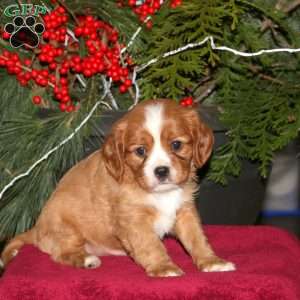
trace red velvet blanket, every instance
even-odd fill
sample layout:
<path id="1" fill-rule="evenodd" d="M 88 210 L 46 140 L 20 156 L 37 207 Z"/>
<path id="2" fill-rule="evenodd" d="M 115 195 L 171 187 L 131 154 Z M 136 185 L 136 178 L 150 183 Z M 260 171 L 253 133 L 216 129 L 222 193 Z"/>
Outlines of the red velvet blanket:
<path id="1" fill-rule="evenodd" d="M 183 277 L 158 279 L 147 277 L 142 269 L 138 266 L 128 257 L 102 257 L 102 267 L 92 270 L 83 270 L 60 265 L 51 261 L 48 256 L 32 246 L 25 246 L 10 264 L 0 281 L 0 299 L 41 300 L 67 300 L 71 299 L 82 300 L 87 299 L 91 300 L 130 299 L 152 300 L 156 299 L 171 300 L 207 299 L 212 300 L 218 299 L 227 300 L 237 299 L 242 300 L 292 300 L 300 299 L 300 243 L 298 239 L 281 230 L 269 227 L 215 226 L 206 226 L 205 230 L 210 241 L 218 255 L 235 263 L 237 267 L 236 272 L 208 273 L 200 272 L 194 267 L 190 258 L 181 247 L 179 243 L 172 239 L 167 239 L 165 243 L 172 258 L 187 273 Z"/>

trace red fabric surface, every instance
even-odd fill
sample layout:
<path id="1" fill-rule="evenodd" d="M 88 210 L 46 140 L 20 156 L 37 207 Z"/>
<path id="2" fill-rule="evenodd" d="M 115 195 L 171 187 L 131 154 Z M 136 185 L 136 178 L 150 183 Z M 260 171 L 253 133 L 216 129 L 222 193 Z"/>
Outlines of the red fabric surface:
<path id="1" fill-rule="evenodd" d="M 235 263 L 237 267 L 236 272 L 206 273 L 198 271 L 192 263 L 191 258 L 187 255 L 178 242 L 173 239 L 167 239 L 165 243 L 171 257 L 186 273 L 183 277 L 169 278 L 150 278 L 146 276 L 143 270 L 128 257 L 116 257 L 112 256 L 102 257 L 102 265 L 99 269 L 89 270 L 78 269 L 53 263 L 48 256 L 32 246 L 26 246 L 22 248 L 19 254 L 9 265 L 4 275 L 0 280 L 0 299 L 41 300 L 47 299 L 64 300 L 74 299 L 83 300 L 138 299 L 147 300 L 162 299 L 166 300 L 213 299 L 231 300 L 235 299 L 244 300 L 277 300 L 281 299 L 288 300 L 300 299 L 300 243 L 298 239 L 281 230 L 269 227 L 215 226 L 206 226 L 205 230 L 210 242 L 218 255 Z"/>

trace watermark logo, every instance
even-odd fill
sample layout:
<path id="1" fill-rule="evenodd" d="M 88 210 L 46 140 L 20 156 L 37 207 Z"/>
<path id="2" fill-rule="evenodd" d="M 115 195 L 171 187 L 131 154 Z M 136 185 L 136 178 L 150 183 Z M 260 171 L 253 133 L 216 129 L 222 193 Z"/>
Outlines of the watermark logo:
<path id="1" fill-rule="evenodd" d="M 13 17 L 13 21 L 11 23 L 7 23 L 4 28 L 4 31 L 10 34 L 10 38 L 9 40 L 12 47 L 17 48 L 24 46 L 30 48 L 34 48 L 38 47 L 40 40 L 40 35 L 44 32 L 45 28 L 43 23 L 36 21 L 36 17 L 42 14 L 46 14 L 47 10 L 45 6 L 36 5 L 30 4 L 15 4 L 9 6 L 5 8 L 3 14 L 8 17 Z"/>

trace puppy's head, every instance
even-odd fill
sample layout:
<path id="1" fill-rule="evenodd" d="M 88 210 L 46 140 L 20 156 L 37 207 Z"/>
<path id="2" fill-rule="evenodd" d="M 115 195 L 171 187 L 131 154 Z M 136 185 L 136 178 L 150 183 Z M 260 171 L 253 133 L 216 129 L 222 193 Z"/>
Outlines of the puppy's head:
<path id="1" fill-rule="evenodd" d="M 190 108 L 185 108 L 180 106 L 171 100 L 151 100 L 142 103 L 137 106 L 114 125 L 111 132 L 106 141 L 103 148 L 103 155 L 107 170 L 115 179 L 121 183 L 126 176 L 134 179 L 140 187 L 149 192 L 161 192 L 174 189 L 188 181 L 195 168 L 201 167 L 210 156 L 213 144 L 213 136 L 212 132 L 199 118 L 197 112 Z"/>

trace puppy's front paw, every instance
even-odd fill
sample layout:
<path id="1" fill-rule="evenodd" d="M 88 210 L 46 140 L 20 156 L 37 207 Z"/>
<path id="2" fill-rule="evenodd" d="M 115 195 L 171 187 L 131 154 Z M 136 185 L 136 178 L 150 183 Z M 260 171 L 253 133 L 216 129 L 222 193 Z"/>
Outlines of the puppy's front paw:
<path id="1" fill-rule="evenodd" d="M 220 258 L 216 257 L 212 257 L 201 261 L 201 262 L 197 264 L 199 268 L 200 269 L 204 272 L 221 272 L 232 271 L 236 270 L 235 264 L 230 262 L 228 262 Z"/>
<path id="2" fill-rule="evenodd" d="M 157 267 L 148 271 L 147 272 L 148 275 L 152 277 L 175 277 L 182 276 L 184 273 L 181 269 L 174 264 L 167 264 L 169 265 L 159 266 Z"/>

